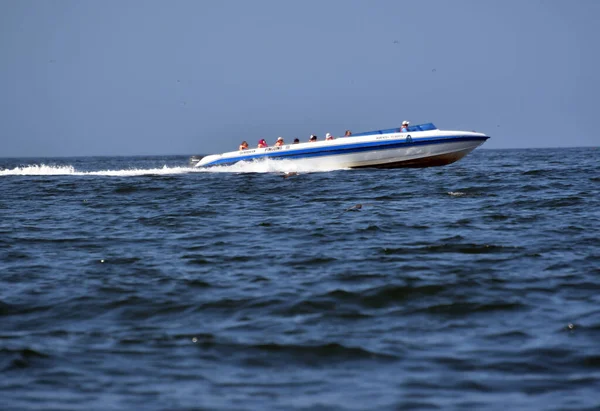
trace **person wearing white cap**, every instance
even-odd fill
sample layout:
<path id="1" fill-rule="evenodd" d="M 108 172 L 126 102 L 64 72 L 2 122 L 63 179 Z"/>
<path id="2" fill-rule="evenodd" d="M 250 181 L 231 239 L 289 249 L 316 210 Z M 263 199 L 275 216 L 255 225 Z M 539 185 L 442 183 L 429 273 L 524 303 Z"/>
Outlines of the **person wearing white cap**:
<path id="1" fill-rule="evenodd" d="M 403 121 L 400 130 L 400 132 L 408 132 L 409 121 L 405 121 L 407 120 Z"/>
<path id="2" fill-rule="evenodd" d="M 326 133 L 325 139 L 328 140 L 333 140 L 334 138 L 330 133 Z"/>
<path id="3" fill-rule="evenodd" d="M 277 142 L 276 140 L 275 146 L 282 146 L 284 145 L 284 141 L 283 137 L 278 137 Z"/>

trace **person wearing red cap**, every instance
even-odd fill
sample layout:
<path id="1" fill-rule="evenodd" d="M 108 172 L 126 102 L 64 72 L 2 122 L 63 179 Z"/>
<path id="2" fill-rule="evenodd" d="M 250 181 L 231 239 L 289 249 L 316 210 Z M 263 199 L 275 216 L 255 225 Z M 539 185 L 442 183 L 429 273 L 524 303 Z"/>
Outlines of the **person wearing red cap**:
<path id="1" fill-rule="evenodd" d="M 268 147 L 268 145 L 265 140 L 266 139 L 260 139 L 258 143 L 258 148 L 263 148 Z"/>

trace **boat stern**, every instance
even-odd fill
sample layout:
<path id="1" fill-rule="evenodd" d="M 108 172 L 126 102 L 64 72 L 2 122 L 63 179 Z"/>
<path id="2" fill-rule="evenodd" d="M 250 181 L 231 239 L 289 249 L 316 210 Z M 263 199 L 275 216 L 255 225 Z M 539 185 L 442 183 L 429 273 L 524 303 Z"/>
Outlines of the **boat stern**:
<path id="1" fill-rule="evenodd" d="M 201 158 L 195 163 L 194 167 L 207 167 L 223 156 L 219 154 L 215 154 L 217 155 L 211 155 L 205 156 Z"/>

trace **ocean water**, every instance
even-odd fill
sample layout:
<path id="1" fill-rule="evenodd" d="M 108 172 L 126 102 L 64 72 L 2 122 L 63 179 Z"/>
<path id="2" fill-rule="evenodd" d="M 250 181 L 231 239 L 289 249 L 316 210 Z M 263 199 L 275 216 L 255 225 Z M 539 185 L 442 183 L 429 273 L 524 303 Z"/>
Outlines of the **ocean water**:
<path id="1" fill-rule="evenodd" d="M 203 171 L 188 167 L 188 157 L 116 157 L 41 159 L 0 159 L 0 409 L 5 410 L 386 410 L 436 409 L 543 410 L 600 410 L 600 149 L 575 149 L 477 150 L 456 164 L 438 168 L 386 170 L 307 170 L 284 163 L 249 164 Z"/>

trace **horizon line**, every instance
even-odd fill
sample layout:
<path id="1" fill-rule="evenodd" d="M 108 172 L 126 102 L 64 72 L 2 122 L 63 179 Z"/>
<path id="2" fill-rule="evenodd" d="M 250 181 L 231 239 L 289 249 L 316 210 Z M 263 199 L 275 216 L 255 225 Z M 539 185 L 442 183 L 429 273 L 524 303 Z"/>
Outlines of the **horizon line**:
<path id="1" fill-rule="evenodd" d="M 103 157 L 167 157 L 198 156 L 205 156 L 211 154 L 86 154 L 82 155 L 36 155 L 14 156 L 6 156 L 0 155 L 0 159 L 19 159 L 42 158 L 80 158 Z M 587 148 L 598 149 L 600 146 L 595 146 L 571 146 L 537 147 L 518 147 L 496 148 L 477 148 L 477 151 L 483 150 L 487 151 L 502 150 L 530 150 L 534 149 L 538 150 L 557 149 L 572 149 Z"/>

